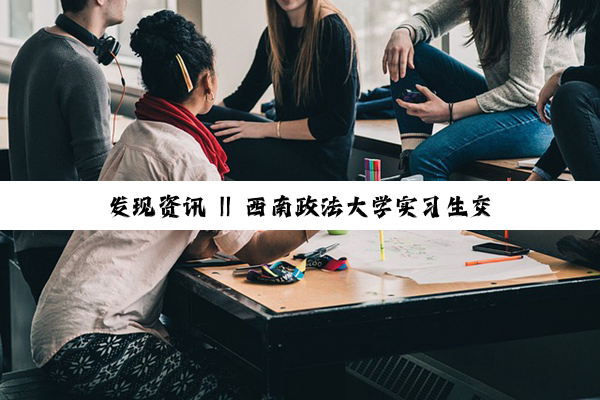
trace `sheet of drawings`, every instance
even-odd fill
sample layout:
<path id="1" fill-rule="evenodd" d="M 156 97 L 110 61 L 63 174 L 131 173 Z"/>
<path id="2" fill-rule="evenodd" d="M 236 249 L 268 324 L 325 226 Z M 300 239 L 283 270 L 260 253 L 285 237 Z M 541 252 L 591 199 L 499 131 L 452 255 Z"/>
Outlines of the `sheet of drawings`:
<path id="1" fill-rule="evenodd" d="M 405 269 L 422 268 L 430 268 L 448 265 L 449 263 L 470 261 L 478 258 L 471 249 L 474 244 L 482 243 L 483 241 L 474 237 L 461 235 L 455 231 L 384 231 L 384 241 L 386 262 L 380 261 L 379 244 L 379 238 L 376 232 L 364 238 L 366 245 L 361 255 L 367 263 L 377 262 L 384 263 L 390 267 Z M 465 257 L 474 257 L 466 260 Z"/>
<path id="2" fill-rule="evenodd" d="M 328 253 L 334 257 L 348 257 L 352 268 L 380 276 L 386 274 L 411 278 L 419 283 L 440 283 L 485 281 L 518 278 L 552 273 L 550 268 L 528 257 L 521 260 L 467 267 L 464 262 L 502 257 L 471 250 L 471 246 L 488 241 L 471 236 L 462 235 L 457 231 L 384 231 L 385 261 L 380 261 L 379 231 L 349 231 L 347 235 L 337 236 L 329 235 L 323 230 L 308 243 L 303 245 L 299 251 L 307 251 L 339 242 L 340 246 Z"/>

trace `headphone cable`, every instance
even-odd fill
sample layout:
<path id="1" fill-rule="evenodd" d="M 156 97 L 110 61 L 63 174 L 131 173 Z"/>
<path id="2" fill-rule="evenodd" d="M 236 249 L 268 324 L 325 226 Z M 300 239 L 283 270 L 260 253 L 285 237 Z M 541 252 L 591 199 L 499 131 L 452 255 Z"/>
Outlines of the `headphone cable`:
<path id="1" fill-rule="evenodd" d="M 123 103 L 126 92 L 126 83 L 122 69 L 120 64 L 115 54 L 111 50 L 110 54 L 115 60 L 120 74 L 122 87 L 122 91 L 120 100 L 118 105 L 115 111 L 113 121 L 113 127 L 111 139 L 111 144 L 114 145 L 115 143 L 116 128 L 116 124 L 118 113 Z"/>

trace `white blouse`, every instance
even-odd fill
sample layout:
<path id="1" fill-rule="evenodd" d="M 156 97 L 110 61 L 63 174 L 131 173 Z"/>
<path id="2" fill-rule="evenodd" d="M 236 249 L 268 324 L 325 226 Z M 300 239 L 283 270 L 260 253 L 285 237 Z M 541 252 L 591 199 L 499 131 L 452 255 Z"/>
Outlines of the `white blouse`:
<path id="1" fill-rule="evenodd" d="M 159 321 L 167 275 L 180 256 L 200 231 L 75 231 L 65 249 L 41 295 L 34 317 L 31 336 L 33 359 L 38 368 L 43 366 L 69 341 L 79 336 L 90 333 L 122 334 L 148 332 L 166 340 L 167 333 Z M 155 122 L 135 121 L 127 128 L 119 142 L 110 153 L 100 176 L 101 180 L 221 180 L 216 167 L 209 162 L 198 143 L 188 134 L 168 124 Z M 227 254 L 236 254 L 252 237 L 255 231 L 222 231 L 213 239 L 220 251 Z"/>
<path id="2" fill-rule="evenodd" d="M 216 167 L 211 164 L 199 145 L 191 135 L 167 123 L 136 120 L 126 128 L 121 137 L 108 156 L 99 177 L 99 181 L 217 181 L 221 179 Z"/>

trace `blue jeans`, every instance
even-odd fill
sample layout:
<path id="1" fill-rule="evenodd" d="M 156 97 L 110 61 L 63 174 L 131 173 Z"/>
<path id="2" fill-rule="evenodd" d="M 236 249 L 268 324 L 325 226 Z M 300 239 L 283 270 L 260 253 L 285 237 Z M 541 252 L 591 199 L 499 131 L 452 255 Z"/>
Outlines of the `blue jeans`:
<path id="1" fill-rule="evenodd" d="M 422 174 L 425 180 L 434 181 L 448 180 L 450 174 L 465 165 L 477 160 L 536 157 L 541 156 L 549 146 L 553 136 L 552 129 L 541 121 L 534 107 L 526 107 L 502 112 L 475 115 L 458 121 L 442 130 L 425 141 L 412 153 L 410 160 L 410 169 L 412 174 Z M 437 93 L 442 100 L 453 103 L 467 100 L 487 91 L 488 87 L 483 76 L 439 50 L 425 43 L 421 43 L 415 46 L 415 70 L 408 70 L 406 77 L 391 85 L 393 98 L 398 98 L 405 89 L 415 90 L 416 83 L 426 86 Z M 408 116 L 405 110 L 394 103 L 400 133 L 431 133 L 433 126 L 422 121 L 418 117 Z"/>

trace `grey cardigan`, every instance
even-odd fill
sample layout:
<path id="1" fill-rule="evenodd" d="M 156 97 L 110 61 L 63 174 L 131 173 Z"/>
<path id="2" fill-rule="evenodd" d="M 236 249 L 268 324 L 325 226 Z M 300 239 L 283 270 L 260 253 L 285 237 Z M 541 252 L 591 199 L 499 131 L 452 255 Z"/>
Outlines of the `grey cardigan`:
<path id="1" fill-rule="evenodd" d="M 509 20 L 510 40 L 509 48 L 496 65 L 483 70 L 490 91 L 477 96 L 478 104 L 485 114 L 536 105 L 541 89 L 549 77 L 558 70 L 578 63 L 572 40 L 563 37 L 555 39 L 547 35 L 553 0 L 511 0 L 508 19 Z M 414 29 L 416 35 L 414 43 L 427 42 L 442 35 L 458 25 L 467 21 L 467 8 L 464 0 L 439 0 L 428 8 L 402 23 L 402 26 L 409 26 Z M 480 41 L 476 41 L 477 50 L 481 55 L 482 47 Z"/>

